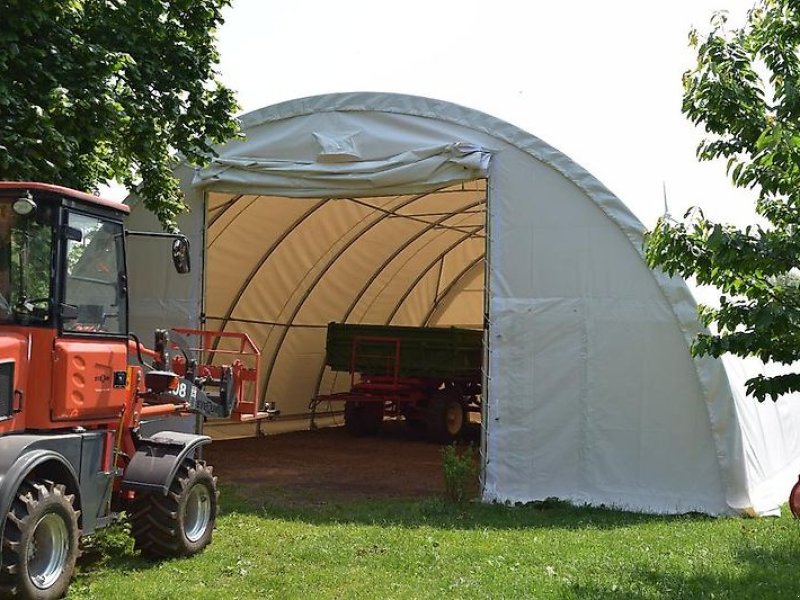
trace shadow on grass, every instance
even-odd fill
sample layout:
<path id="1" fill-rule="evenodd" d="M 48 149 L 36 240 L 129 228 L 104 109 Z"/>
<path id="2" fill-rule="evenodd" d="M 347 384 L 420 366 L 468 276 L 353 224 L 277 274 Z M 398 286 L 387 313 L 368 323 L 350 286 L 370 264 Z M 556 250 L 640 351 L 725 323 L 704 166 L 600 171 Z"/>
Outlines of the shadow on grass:
<path id="1" fill-rule="evenodd" d="M 647 598 L 662 598 L 672 600 L 693 600 L 699 598 L 718 598 L 788 600 L 800 597 L 800 584 L 797 580 L 796 571 L 800 542 L 793 536 L 771 545 L 768 549 L 742 540 L 734 551 L 732 560 L 738 568 L 725 574 L 705 572 L 682 574 L 667 566 L 656 568 L 647 568 L 640 565 L 632 565 L 628 571 L 619 573 L 622 583 L 607 584 L 591 583 L 576 584 L 562 597 L 580 600 L 613 600 Z"/>
<path id="2" fill-rule="evenodd" d="M 81 553 L 77 563 L 77 570 L 74 579 L 78 588 L 83 579 L 88 579 L 105 570 L 115 570 L 128 573 L 146 571 L 156 568 L 165 561 L 152 560 L 142 557 L 133 547 L 133 540 L 130 535 L 130 529 L 128 523 L 121 522 L 97 531 L 98 532 L 81 540 Z"/>
<path id="3" fill-rule="evenodd" d="M 281 490 L 264 486 L 257 489 L 263 492 L 260 500 L 257 493 L 248 493 L 248 500 L 240 496 L 234 488 L 223 486 L 221 500 L 222 514 L 236 513 L 303 522 L 316 525 L 343 524 L 397 526 L 409 528 L 426 527 L 461 530 L 489 529 L 500 530 L 531 528 L 578 530 L 588 529 L 601 530 L 624 528 L 649 523 L 665 523 L 689 520 L 697 522 L 714 520 L 713 518 L 697 514 L 674 516 L 653 515 L 590 507 L 579 507 L 554 499 L 520 505 L 512 505 L 471 502 L 455 504 L 442 497 L 432 497 L 409 499 L 394 499 L 380 498 L 346 501 L 328 500 L 314 495 L 298 501 L 297 490 L 292 490 L 288 496 Z"/>

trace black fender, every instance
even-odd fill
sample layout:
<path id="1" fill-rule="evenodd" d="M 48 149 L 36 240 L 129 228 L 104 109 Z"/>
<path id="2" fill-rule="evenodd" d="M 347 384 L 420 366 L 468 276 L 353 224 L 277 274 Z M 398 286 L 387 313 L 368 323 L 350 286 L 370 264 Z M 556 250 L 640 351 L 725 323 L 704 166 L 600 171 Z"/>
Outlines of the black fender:
<path id="1" fill-rule="evenodd" d="M 135 491 L 158 492 L 166 495 L 182 461 L 198 447 L 210 443 L 212 439 L 208 436 L 170 431 L 161 431 L 149 438 L 142 438 L 139 442 L 137 450 L 126 469 L 122 483 L 122 490 L 126 491 L 131 490 Z"/>
<path id="2" fill-rule="evenodd" d="M 74 504 L 76 511 L 81 509 L 81 490 L 77 473 L 79 468 L 81 455 L 81 435 L 67 435 L 46 436 L 28 435 L 11 435 L 0 437 L 0 530 L 4 531 L 6 516 L 10 509 L 21 483 L 31 472 L 49 462 L 47 475 L 58 482 L 66 485 L 70 492 L 76 495 Z M 56 468 L 54 472 L 50 465 Z"/>

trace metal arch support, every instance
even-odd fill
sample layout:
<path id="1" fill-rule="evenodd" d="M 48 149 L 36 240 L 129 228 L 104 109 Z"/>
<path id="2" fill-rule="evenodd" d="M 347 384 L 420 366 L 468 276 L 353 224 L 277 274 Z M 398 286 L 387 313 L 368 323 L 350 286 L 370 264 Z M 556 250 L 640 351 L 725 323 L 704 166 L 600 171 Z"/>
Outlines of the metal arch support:
<path id="1" fill-rule="evenodd" d="M 269 258 L 287 237 L 292 233 L 309 217 L 330 199 L 323 199 L 318 202 L 301 215 L 294 223 L 279 236 L 261 257 L 245 279 L 231 302 L 227 311 L 221 320 L 220 329 L 224 330 L 239 302 L 253 279 Z M 217 348 L 219 341 L 216 339 L 213 350 Z"/>
<path id="2" fill-rule="evenodd" d="M 485 252 L 474 260 L 454 278 L 441 295 L 434 302 L 430 310 L 423 321 L 423 326 L 428 326 L 431 319 L 443 301 L 460 281 L 466 277 L 475 267 L 480 265 L 485 259 Z"/>
<path id="3" fill-rule="evenodd" d="M 409 239 L 401 246 L 377 268 L 369 279 L 356 296 L 343 317 L 345 322 L 377 277 L 393 262 L 395 258 L 415 242 L 444 221 L 456 216 L 464 213 L 470 209 L 486 204 L 486 199 L 465 206 L 462 210 L 448 215 L 430 224 L 422 230 Z M 459 242 L 474 236 L 477 232 L 474 227 L 470 230 L 452 229 L 449 231 L 457 231 L 463 235 L 459 238 Z M 483 228 L 483 224 L 479 227 Z"/>
<path id="4" fill-rule="evenodd" d="M 229 223 L 222 228 L 207 245 L 207 249 L 210 249 L 214 244 L 225 232 L 231 226 L 262 196 L 256 195 L 240 212 L 233 217 Z M 213 221 L 207 225 L 207 231 L 210 231 L 210 229 L 223 214 L 234 207 L 243 196 L 240 195 L 236 201 L 225 208 L 220 214 L 216 215 Z"/>
<path id="5" fill-rule="evenodd" d="M 383 213 L 348 241 L 334 256 L 330 258 L 326 265 L 321 269 L 298 302 L 292 312 L 291 316 L 287 319 L 287 323 L 271 357 L 266 372 L 260 400 L 263 402 L 266 397 L 269 382 L 283 344 L 294 321 L 307 300 L 328 271 L 349 248 L 368 232 L 383 221 L 390 217 L 390 213 Z M 438 191 L 434 191 L 412 196 L 399 204 L 394 210 L 407 206 Z"/>
<path id="6" fill-rule="evenodd" d="M 220 210 L 207 225 L 210 227 L 214 225 L 219 218 L 220 218 L 242 198 L 244 197 L 244 194 L 235 194 L 237 195 L 232 195 L 230 200 L 220 205 L 216 210 Z M 208 210 L 206 207 L 205 209 L 207 212 Z"/>
<path id="7" fill-rule="evenodd" d="M 426 220 L 415 215 L 406 215 L 397 213 L 397 209 L 391 210 L 387 210 L 381 207 L 373 205 L 357 199 L 350 199 L 352 202 L 378 212 L 383 212 L 392 217 L 403 218 L 412 221 L 418 222 L 426 226 L 435 223 L 439 228 L 452 230 L 461 233 L 465 231 L 457 226 L 446 225 L 442 225 L 444 220 L 457 214 L 463 214 L 468 211 L 460 211 L 456 213 L 451 213 L 436 215 L 444 218 L 434 222 Z M 462 190 L 458 193 L 465 193 Z"/>
<path id="8" fill-rule="evenodd" d="M 394 318 L 404 302 L 431 269 L 451 251 L 471 237 L 471 235 L 466 235 L 453 244 L 440 254 L 424 268 L 403 295 L 393 309 L 385 322 L 388 326 Z M 474 234 L 483 229 L 485 229 L 486 224 L 475 227 Z"/>
<path id="9" fill-rule="evenodd" d="M 352 312 L 380 274 L 405 250 L 427 233 L 434 229 L 444 221 L 458 215 L 464 214 L 473 208 L 487 204 L 484 197 L 482 200 L 465 206 L 460 211 L 448 214 L 435 222 L 429 223 L 429 225 L 409 239 L 386 259 L 374 272 L 355 297 L 343 316 L 341 321 L 346 322 Z M 446 253 L 463 241 L 471 237 L 481 229 L 464 232 L 463 230 L 459 230 L 463 235 L 458 240 L 455 245 L 450 245 L 445 252 Z M 318 395 L 325 369 L 324 363 L 319 371 L 315 388 Z"/>
<path id="10" fill-rule="evenodd" d="M 375 207 L 365 206 L 374 210 L 370 213 L 365 215 L 350 225 L 346 232 L 341 235 L 337 242 L 352 236 L 349 240 L 334 256 L 330 257 L 325 253 L 317 258 L 311 270 L 307 271 L 302 279 L 298 281 L 292 291 L 282 304 L 280 315 L 286 309 L 294 292 L 301 288 L 305 277 L 315 268 L 322 263 L 324 258 L 328 257 L 328 263 L 323 267 L 322 274 L 326 273 L 337 260 L 344 253 L 362 236 L 379 223 L 381 219 L 369 221 L 375 217 L 375 212 L 380 212 Z M 394 196 L 393 200 L 399 199 L 403 200 L 392 210 L 395 211 L 409 205 L 415 201 L 429 195 L 427 193 L 414 196 Z M 300 300 L 301 305 L 312 292 L 321 278 L 315 278 L 310 288 L 306 288 Z M 293 311 L 291 315 L 283 327 L 294 327 L 293 321 L 297 313 Z M 363 206 L 363 204 L 352 198 L 341 198 L 338 200 L 344 200 Z M 385 216 L 391 216 L 388 212 Z"/>

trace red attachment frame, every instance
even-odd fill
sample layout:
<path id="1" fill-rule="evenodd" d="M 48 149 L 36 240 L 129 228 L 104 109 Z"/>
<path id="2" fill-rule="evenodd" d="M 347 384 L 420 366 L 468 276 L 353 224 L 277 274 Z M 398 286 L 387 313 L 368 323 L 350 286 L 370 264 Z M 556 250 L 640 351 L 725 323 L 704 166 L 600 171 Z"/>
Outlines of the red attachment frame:
<path id="1" fill-rule="evenodd" d="M 241 421 L 249 421 L 270 418 L 271 414 L 259 410 L 259 396 L 260 379 L 259 375 L 260 359 L 260 352 L 246 333 L 211 331 L 181 328 L 173 328 L 177 333 L 190 338 L 198 338 L 200 344 L 189 349 L 197 354 L 198 360 L 197 375 L 219 380 L 222 373 L 222 365 L 229 362 L 228 357 L 235 357 L 230 363 L 236 384 L 235 390 L 237 401 L 231 418 Z"/>

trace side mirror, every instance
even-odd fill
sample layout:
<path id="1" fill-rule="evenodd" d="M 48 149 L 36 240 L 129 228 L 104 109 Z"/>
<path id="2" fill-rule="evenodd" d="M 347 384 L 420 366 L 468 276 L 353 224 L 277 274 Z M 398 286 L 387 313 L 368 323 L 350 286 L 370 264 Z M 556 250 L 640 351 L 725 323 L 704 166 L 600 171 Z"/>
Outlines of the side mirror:
<path id="1" fill-rule="evenodd" d="M 191 268 L 189 252 L 190 248 L 188 239 L 182 236 L 181 237 L 175 238 L 172 245 L 172 256 L 174 265 L 177 272 L 181 274 L 189 273 Z"/>

